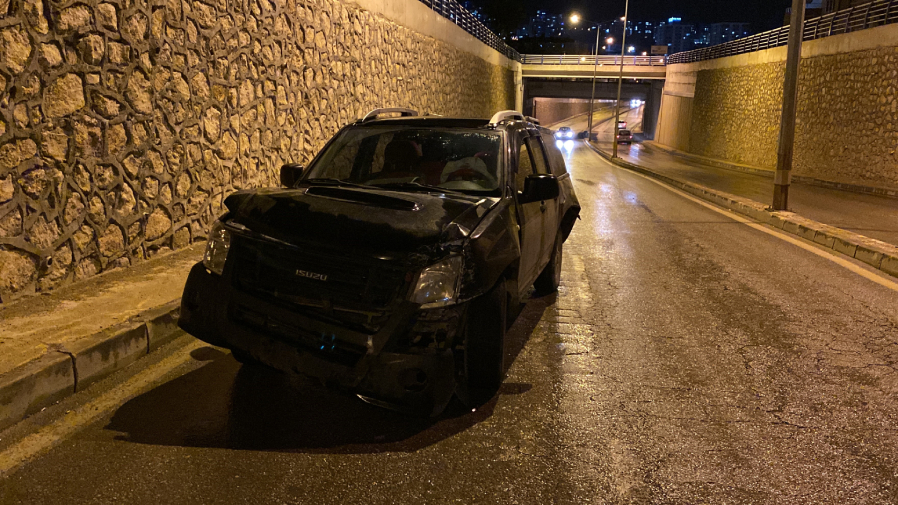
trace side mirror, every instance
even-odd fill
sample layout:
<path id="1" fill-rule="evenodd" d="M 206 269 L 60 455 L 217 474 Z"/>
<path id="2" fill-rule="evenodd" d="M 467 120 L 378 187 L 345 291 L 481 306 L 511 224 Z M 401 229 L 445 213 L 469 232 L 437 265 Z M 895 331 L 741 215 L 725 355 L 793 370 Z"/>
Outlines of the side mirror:
<path id="1" fill-rule="evenodd" d="M 280 172 L 280 180 L 281 186 L 291 189 L 300 178 L 304 169 L 304 165 L 293 163 L 289 163 L 282 166 Z"/>
<path id="2" fill-rule="evenodd" d="M 524 190 L 520 198 L 520 203 L 529 203 L 538 201 L 551 200 L 556 199 L 560 193 L 557 177 L 553 175 L 543 174 L 535 174 L 529 176 L 525 179 Z"/>

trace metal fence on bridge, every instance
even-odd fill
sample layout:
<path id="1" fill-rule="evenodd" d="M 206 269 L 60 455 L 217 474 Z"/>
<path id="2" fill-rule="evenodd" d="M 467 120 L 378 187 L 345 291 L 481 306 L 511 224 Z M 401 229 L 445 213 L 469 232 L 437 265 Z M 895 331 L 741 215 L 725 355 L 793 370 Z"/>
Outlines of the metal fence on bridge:
<path id="1" fill-rule="evenodd" d="M 632 56 L 606 55 L 589 55 L 585 56 L 581 55 L 549 55 L 527 54 L 522 56 L 522 64 L 529 64 L 558 65 L 619 65 L 623 57 L 623 65 L 660 66 L 665 65 L 665 57 L 661 56 Z"/>
<path id="2" fill-rule="evenodd" d="M 803 40 L 807 41 L 898 22 L 898 0 L 877 0 L 867 4 L 859 5 L 805 21 L 803 29 Z M 787 45 L 789 26 L 776 29 L 714 46 L 674 54 L 668 57 L 668 64 L 687 63 L 741 54 Z"/>
<path id="3" fill-rule="evenodd" d="M 481 41 L 510 59 L 517 61 L 521 61 L 521 56 L 517 51 L 506 44 L 500 37 L 490 30 L 455 0 L 419 0 L 434 11 L 444 17 L 448 19 Z"/>

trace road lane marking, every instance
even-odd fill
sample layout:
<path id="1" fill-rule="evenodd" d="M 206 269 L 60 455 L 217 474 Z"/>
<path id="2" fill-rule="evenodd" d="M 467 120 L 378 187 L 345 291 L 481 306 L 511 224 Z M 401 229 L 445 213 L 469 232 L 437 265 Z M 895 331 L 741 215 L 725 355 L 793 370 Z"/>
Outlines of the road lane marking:
<path id="1" fill-rule="evenodd" d="M 865 278 L 891 290 L 898 292 L 898 283 L 883 277 L 839 256 L 834 252 L 830 253 L 828 249 L 820 249 L 788 234 L 737 214 L 727 209 L 716 206 L 658 180 L 634 171 L 627 170 L 627 172 L 652 182 L 680 196 L 696 203 L 719 214 L 726 216 L 740 223 L 794 245 L 837 264 Z M 587 146 L 583 146 L 605 163 L 615 168 L 620 168 L 596 153 Z"/>
<path id="2" fill-rule="evenodd" d="M 0 477 L 4 477 L 28 461 L 58 445 L 87 425 L 94 422 L 142 391 L 176 368 L 192 360 L 190 353 L 194 350 L 208 346 L 203 342 L 194 339 L 191 343 L 177 350 L 170 356 L 140 372 L 120 385 L 89 402 L 76 408 L 50 424 L 25 437 L 0 453 Z"/>

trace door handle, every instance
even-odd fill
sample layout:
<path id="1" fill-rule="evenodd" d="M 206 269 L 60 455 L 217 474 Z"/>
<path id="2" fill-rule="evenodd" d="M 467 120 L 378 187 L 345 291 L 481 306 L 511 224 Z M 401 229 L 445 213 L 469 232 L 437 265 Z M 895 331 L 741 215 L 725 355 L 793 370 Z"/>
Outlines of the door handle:
<path id="1" fill-rule="evenodd" d="M 545 213 L 547 209 L 547 207 L 545 201 L 542 201 L 540 207 L 541 212 Z"/>

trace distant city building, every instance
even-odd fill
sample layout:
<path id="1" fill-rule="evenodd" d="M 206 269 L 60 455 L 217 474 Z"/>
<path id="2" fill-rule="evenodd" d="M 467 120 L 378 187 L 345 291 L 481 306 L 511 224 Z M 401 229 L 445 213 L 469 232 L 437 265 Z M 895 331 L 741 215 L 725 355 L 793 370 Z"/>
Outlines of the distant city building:
<path id="1" fill-rule="evenodd" d="M 672 17 L 666 22 L 661 22 L 654 32 L 654 41 L 656 45 L 664 45 L 668 46 L 668 54 L 691 50 L 702 45 L 702 40 L 694 24 L 682 22 L 681 18 Z"/>
<path id="2" fill-rule="evenodd" d="M 717 45 L 748 36 L 750 33 L 750 27 L 749 23 L 715 23 L 708 25 L 704 25 L 701 32 L 703 36 L 702 43 L 707 46 Z"/>
<path id="3" fill-rule="evenodd" d="M 716 45 L 728 42 L 751 35 L 750 23 L 728 22 L 702 25 L 687 23 L 683 23 L 681 19 L 673 17 L 659 24 L 654 33 L 654 41 L 656 45 L 668 45 L 668 54 L 686 51 L 698 48 Z"/>
<path id="4" fill-rule="evenodd" d="M 518 37 L 538 37 L 555 38 L 564 36 L 565 32 L 565 19 L 564 15 L 551 15 L 544 11 L 537 11 L 537 14 L 530 19 L 526 26 L 522 27 L 517 33 Z"/>

